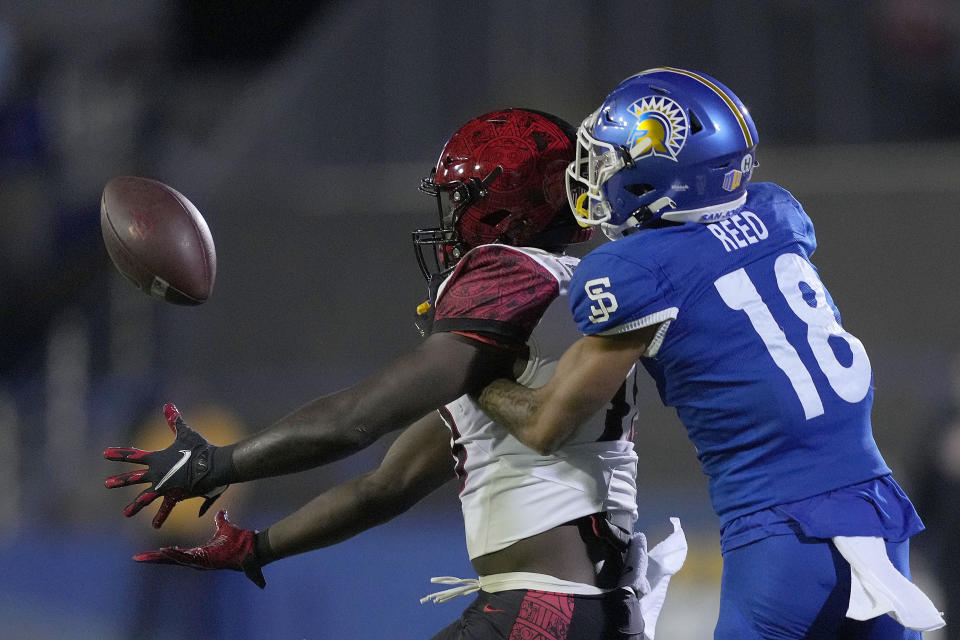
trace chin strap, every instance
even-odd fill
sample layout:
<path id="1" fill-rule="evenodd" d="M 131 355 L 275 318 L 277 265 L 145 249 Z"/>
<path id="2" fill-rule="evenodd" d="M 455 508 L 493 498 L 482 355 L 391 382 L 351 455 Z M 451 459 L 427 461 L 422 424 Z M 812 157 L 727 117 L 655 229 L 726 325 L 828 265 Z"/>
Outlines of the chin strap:
<path id="1" fill-rule="evenodd" d="M 613 240 L 623 237 L 627 231 L 640 225 L 645 224 L 663 209 L 667 207 L 676 208 L 676 204 L 671 198 L 664 196 L 638 209 L 621 224 L 601 223 L 601 227 L 605 235 L 609 238 Z"/>

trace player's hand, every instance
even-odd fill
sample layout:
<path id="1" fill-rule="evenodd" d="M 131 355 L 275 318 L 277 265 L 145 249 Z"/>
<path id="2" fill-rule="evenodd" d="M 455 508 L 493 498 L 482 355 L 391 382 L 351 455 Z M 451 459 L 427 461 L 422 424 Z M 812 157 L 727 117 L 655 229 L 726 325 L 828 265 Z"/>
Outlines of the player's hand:
<path id="1" fill-rule="evenodd" d="M 216 529 L 213 537 L 200 546 L 184 550 L 175 546 L 138 554 L 132 557 L 137 562 L 161 564 L 175 564 L 199 570 L 212 570 L 225 569 L 241 571 L 262 590 L 266 583 L 261 568 L 262 564 L 257 560 L 255 552 L 255 532 L 237 527 L 228 521 L 226 511 L 220 509 L 215 516 Z"/>
<path id="2" fill-rule="evenodd" d="M 208 477 L 212 471 L 214 446 L 185 423 L 175 405 L 169 403 L 164 406 L 164 415 L 175 436 L 175 442 L 165 449 L 157 451 L 145 451 L 133 448 L 109 447 L 104 452 L 104 457 L 112 461 L 131 462 L 147 465 L 147 469 L 136 470 L 109 477 L 104 483 L 107 488 L 121 487 L 136 484 L 151 483 L 150 487 L 144 490 L 125 508 L 124 513 L 127 517 L 133 516 L 158 497 L 162 496 L 163 500 L 152 522 L 155 529 L 161 526 L 177 502 L 192 497 L 202 496 L 206 498 L 200 508 L 198 516 L 202 516 L 226 489 L 228 485 L 212 486 Z"/>

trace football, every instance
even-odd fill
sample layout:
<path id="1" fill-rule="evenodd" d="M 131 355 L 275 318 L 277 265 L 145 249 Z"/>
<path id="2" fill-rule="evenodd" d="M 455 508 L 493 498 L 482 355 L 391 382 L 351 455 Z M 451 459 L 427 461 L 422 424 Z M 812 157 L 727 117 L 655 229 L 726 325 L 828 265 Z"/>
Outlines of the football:
<path id="1" fill-rule="evenodd" d="M 156 298 L 180 305 L 197 305 L 207 301 L 212 291 L 216 273 L 216 253 L 212 236 L 205 220 L 195 206 L 183 195 L 168 185 L 143 177 L 121 176 L 110 179 L 104 187 L 101 203 L 101 232 L 107 252 L 119 272 L 144 292 Z"/>

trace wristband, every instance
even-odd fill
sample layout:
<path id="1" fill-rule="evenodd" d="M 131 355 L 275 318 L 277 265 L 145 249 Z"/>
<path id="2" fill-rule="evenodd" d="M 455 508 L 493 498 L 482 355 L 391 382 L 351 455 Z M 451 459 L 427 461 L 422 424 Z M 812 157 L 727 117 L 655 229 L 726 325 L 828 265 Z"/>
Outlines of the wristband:
<path id="1" fill-rule="evenodd" d="M 269 542 L 269 528 L 255 533 L 254 548 L 254 554 L 259 565 L 263 566 L 274 561 L 279 559 L 275 554 Z"/>
<path id="2" fill-rule="evenodd" d="M 233 462 L 233 453 L 236 443 L 221 447 L 214 447 L 209 458 L 209 470 L 198 483 L 197 489 L 203 494 L 215 488 L 232 484 L 238 481 L 236 468 Z"/>

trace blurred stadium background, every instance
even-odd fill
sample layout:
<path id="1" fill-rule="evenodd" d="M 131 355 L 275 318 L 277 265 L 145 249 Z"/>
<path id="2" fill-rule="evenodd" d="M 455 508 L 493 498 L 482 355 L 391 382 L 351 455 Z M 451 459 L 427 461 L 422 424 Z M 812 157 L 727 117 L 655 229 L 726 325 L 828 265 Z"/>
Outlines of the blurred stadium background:
<path id="1" fill-rule="evenodd" d="M 101 480 L 120 470 L 100 457 L 105 445 L 167 446 L 160 405 L 174 400 L 190 423 L 222 445 L 261 427 L 315 396 L 348 385 L 416 343 L 412 312 L 425 293 L 409 242 L 409 231 L 435 223 L 433 204 L 416 191 L 450 132 L 477 113 L 504 106 L 532 106 L 578 122 L 625 76 L 655 65 L 687 66 L 712 74 L 734 89 L 751 109 L 761 134 L 758 180 L 777 180 L 798 196 L 817 226 L 820 248 L 814 259 L 844 313 L 844 325 L 867 344 L 876 376 L 875 431 L 882 451 L 932 529 L 915 538 L 913 570 L 939 603 L 958 590 L 955 550 L 945 550 L 956 530 L 960 440 L 953 413 L 960 398 L 958 294 L 960 218 L 960 6 L 953 0 L 737 0 L 394 2 L 375 0 L 296 2 L 4 0 L 0 2 L 0 301 L 0 636 L 7 638 L 290 638 L 424 638 L 458 616 L 468 599 L 420 606 L 432 575 L 470 575 L 453 484 L 397 520 L 341 545 L 269 566 L 263 593 L 237 575 L 135 566 L 131 554 L 160 544 L 200 542 L 212 531 L 212 519 L 196 520 L 192 501 L 159 534 L 149 527 L 149 514 L 128 520 L 120 512 L 135 490 L 106 492 Z M 103 249 L 98 226 L 100 189 L 110 176 L 133 174 L 164 180 L 186 194 L 205 215 L 217 244 L 220 270 L 212 299 L 199 309 L 165 306 L 138 293 L 114 272 Z M 693 450 L 672 413 L 662 409 L 650 384 L 638 439 L 641 470 L 641 524 L 656 541 L 667 532 L 667 516 L 680 515 L 692 546 L 688 563 L 675 581 L 657 635 L 670 640 L 710 638 L 717 610 L 720 563 L 717 526 Z M 325 487 L 376 465 L 387 441 L 347 461 L 305 474 L 231 489 L 223 500 L 235 521 L 262 529 Z"/>

